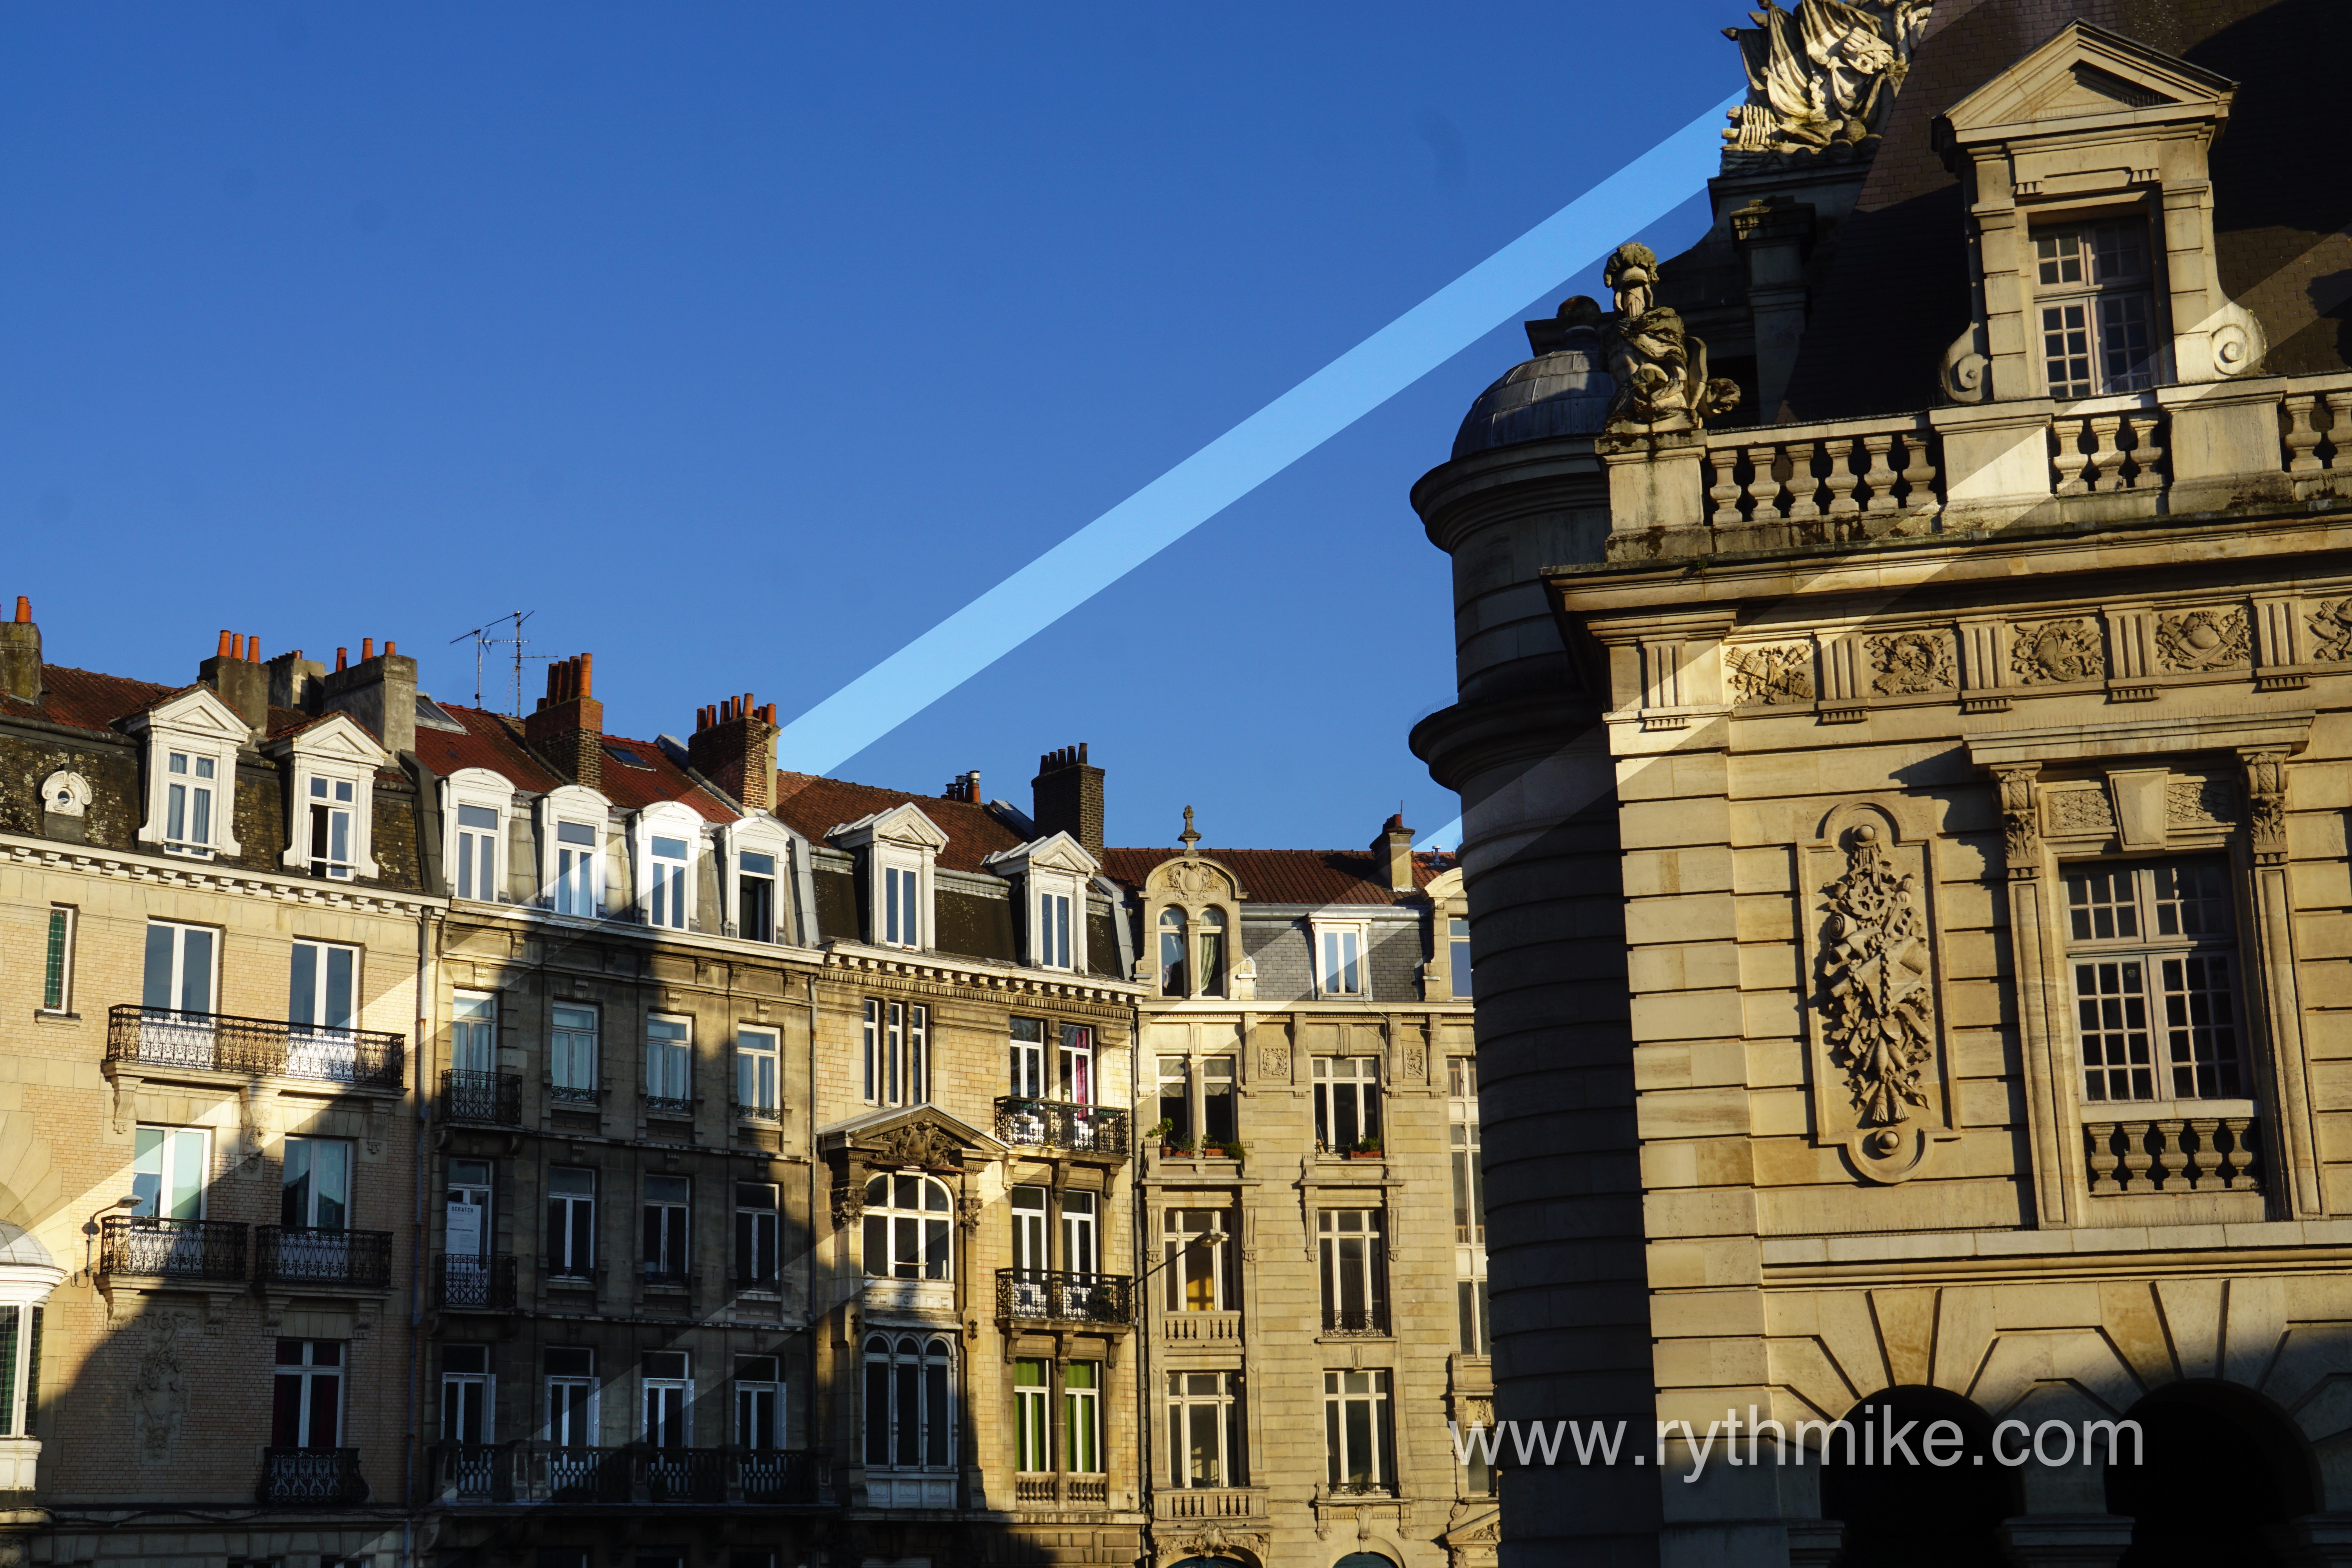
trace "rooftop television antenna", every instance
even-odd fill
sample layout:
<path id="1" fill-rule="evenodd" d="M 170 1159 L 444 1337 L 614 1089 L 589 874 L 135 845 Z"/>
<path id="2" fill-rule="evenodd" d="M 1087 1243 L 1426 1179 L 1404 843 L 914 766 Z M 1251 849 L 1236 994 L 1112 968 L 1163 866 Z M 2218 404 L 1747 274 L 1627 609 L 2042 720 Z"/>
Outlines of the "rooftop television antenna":
<path id="1" fill-rule="evenodd" d="M 452 645 L 470 639 L 476 643 L 477 668 L 475 707 L 482 706 L 486 651 L 489 647 L 512 647 L 511 700 L 510 715 L 520 718 L 522 712 L 523 667 L 526 658 L 543 660 L 551 656 L 528 655 L 523 651 L 530 639 L 522 635 L 523 623 L 537 612 L 512 612 L 451 639 Z M 505 636 L 489 636 L 494 628 L 508 627 Z"/>

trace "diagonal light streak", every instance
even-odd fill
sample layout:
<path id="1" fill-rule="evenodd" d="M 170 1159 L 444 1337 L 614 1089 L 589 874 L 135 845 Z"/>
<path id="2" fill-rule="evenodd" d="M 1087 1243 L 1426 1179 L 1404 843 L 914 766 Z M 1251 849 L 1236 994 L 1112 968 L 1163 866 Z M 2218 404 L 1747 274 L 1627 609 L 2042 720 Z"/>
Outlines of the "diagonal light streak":
<path id="1" fill-rule="evenodd" d="M 1494 325 L 1678 205 L 1717 170 L 1724 114 L 1744 91 L 1717 105 L 786 725 L 779 737 L 779 766 L 796 771 L 827 773 L 1485 335 Z"/>

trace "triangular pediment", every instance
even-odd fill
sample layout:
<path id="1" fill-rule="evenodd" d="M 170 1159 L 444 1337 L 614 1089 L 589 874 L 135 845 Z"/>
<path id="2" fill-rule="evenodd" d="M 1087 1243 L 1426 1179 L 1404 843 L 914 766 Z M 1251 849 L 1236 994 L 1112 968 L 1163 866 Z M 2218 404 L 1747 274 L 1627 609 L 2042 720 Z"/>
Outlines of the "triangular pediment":
<path id="1" fill-rule="evenodd" d="M 1090 879 L 1099 868 L 1097 861 L 1069 834 L 1059 832 L 987 857 L 982 868 L 997 875 L 1011 875 L 1030 868 L 1064 871 Z"/>
<path id="2" fill-rule="evenodd" d="M 1961 142 L 2032 135 L 2037 131 L 2079 130 L 2102 123 L 2129 124 L 2225 118 L 2238 84 L 2202 68 L 2105 28 L 2077 21 L 1966 96 L 1939 117 L 1949 136 Z"/>
<path id="3" fill-rule="evenodd" d="M 251 738 L 252 731 L 210 688 L 198 684 L 170 696 L 124 721 L 123 727 L 134 733 L 152 727 L 193 736 L 212 737 L 242 742 Z"/>
<path id="4" fill-rule="evenodd" d="M 926 848 L 935 853 L 948 845 L 948 835 L 919 808 L 911 803 L 906 803 L 831 828 L 825 837 L 841 847 L 859 847 L 878 840 Z"/>
<path id="5" fill-rule="evenodd" d="M 290 754 L 379 768 L 390 763 L 390 756 L 363 726 L 343 712 L 332 712 L 270 743 L 265 750 L 274 755 Z"/>
<path id="6" fill-rule="evenodd" d="M 990 1134 L 932 1105 L 879 1110 L 834 1124 L 818 1131 L 817 1142 L 821 1153 L 852 1152 L 866 1166 L 896 1164 L 929 1169 L 948 1169 L 962 1163 L 966 1155 L 992 1161 L 1007 1152 L 1008 1146 Z"/>

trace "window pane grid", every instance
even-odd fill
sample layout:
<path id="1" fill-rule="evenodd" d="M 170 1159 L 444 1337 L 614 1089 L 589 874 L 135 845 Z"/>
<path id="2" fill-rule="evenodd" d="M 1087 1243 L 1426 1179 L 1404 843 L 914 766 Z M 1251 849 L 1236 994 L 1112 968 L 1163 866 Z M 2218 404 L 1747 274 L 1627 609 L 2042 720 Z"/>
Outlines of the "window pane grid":
<path id="1" fill-rule="evenodd" d="M 2180 1100 L 2227 1100 L 2246 1097 L 2234 994 L 2233 929 L 2225 864 L 2214 859 L 2077 868 L 2067 872 L 2068 917 L 2084 1100 L 2095 1103 Z M 2128 946 L 2140 951 L 2101 952 Z"/>

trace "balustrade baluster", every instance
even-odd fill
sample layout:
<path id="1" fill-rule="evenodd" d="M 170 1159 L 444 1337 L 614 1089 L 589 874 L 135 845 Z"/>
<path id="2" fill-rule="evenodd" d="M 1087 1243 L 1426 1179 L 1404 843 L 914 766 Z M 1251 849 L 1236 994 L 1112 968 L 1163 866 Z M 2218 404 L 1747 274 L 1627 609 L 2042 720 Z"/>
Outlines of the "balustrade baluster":
<path id="1" fill-rule="evenodd" d="M 1744 452 L 1750 465 L 1750 477 L 1746 487 L 1752 504 L 1751 521 L 1764 523 L 1780 521 L 1784 515 L 1778 503 L 1780 487 L 1775 471 L 1779 456 L 1779 448 L 1771 444 L 1747 447 Z"/>
<path id="2" fill-rule="evenodd" d="M 1894 487 L 1897 475 L 1889 465 L 1888 457 L 1895 437 L 1892 434 L 1864 436 L 1862 441 L 1869 463 L 1861 481 L 1869 489 L 1869 498 L 1864 510 L 1872 514 L 1892 513 L 1897 508 Z"/>
<path id="3" fill-rule="evenodd" d="M 1937 473 L 1929 453 L 1930 436 L 1924 431 L 1916 430 L 1904 434 L 1906 467 L 1900 477 L 1906 488 L 1902 504 L 1915 512 L 1933 507 L 1936 500 L 1934 488 Z"/>
<path id="4" fill-rule="evenodd" d="M 2296 474 L 2320 472 L 2323 466 L 2316 451 L 2322 436 L 2314 424 L 2315 395 L 2303 394 L 2285 396 L 2284 406 L 2289 421 L 2284 438 L 2288 454 L 2286 471 Z"/>
<path id="5" fill-rule="evenodd" d="M 2145 1193 L 2154 1190 L 2149 1175 L 2154 1161 L 2147 1145 L 2152 1124 L 2141 1121 L 2122 1123 L 2124 1144 L 2122 1154 L 2122 1190 L 2126 1193 Z"/>
<path id="6" fill-rule="evenodd" d="M 2084 1128 L 2086 1158 L 2085 1170 L 2088 1189 L 2094 1195 L 2120 1191 L 2120 1163 L 2113 1148 L 2116 1129 L 2111 1124 L 2086 1123 Z"/>
<path id="7" fill-rule="evenodd" d="M 1716 506 L 1711 520 L 1716 526 L 1736 526 L 1742 521 L 1738 508 L 1741 488 L 1736 477 L 1739 447 L 1709 448 L 1706 458 L 1710 474 L 1714 479 L 1707 494 Z"/>
<path id="8" fill-rule="evenodd" d="M 2088 493 L 2089 487 L 2084 475 L 2090 459 L 2079 447 L 2085 422 L 2080 419 L 2053 419 L 2053 429 L 2057 447 L 2053 465 L 2057 477 L 2055 493 L 2063 496 Z"/>
<path id="9" fill-rule="evenodd" d="M 1790 502 L 1787 515 L 1790 521 L 1811 521 L 1822 515 L 1816 500 L 1820 482 L 1811 470 L 1819 444 L 1815 441 L 1790 442 L 1786 447 L 1791 469 L 1789 482 Z"/>
<path id="10" fill-rule="evenodd" d="M 1828 442 L 1831 468 L 1826 482 L 1831 497 L 1827 511 L 1832 518 L 1856 515 L 1862 510 L 1861 504 L 1852 498 L 1860 478 L 1852 471 L 1853 439 L 1849 437 L 1834 437 Z"/>
<path id="11" fill-rule="evenodd" d="M 2161 416 L 2148 414 L 2126 416 L 2126 425 L 2134 442 L 2131 456 L 2133 473 L 2127 488 L 2134 490 L 2154 490 L 2162 489 L 2163 481 L 2157 467 L 2164 455 L 2158 437 L 2162 426 Z"/>
<path id="12" fill-rule="evenodd" d="M 2352 472 L 2352 390 L 2326 393 L 2326 404 L 2329 413 L 2329 426 L 2325 437 L 2328 449 L 2327 468 L 2332 473 Z"/>
<path id="13" fill-rule="evenodd" d="M 2122 474 L 2122 454 L 2116 441 L 2116 434 L 2121 424 L 2121 416 L 2099 416 L 2086 421 L 2094 437 L 2094 450 L 2090 460 L 2094 476 L 2090 486 L 2095 493 L 2114 493 L 2124 489 Z"/>

